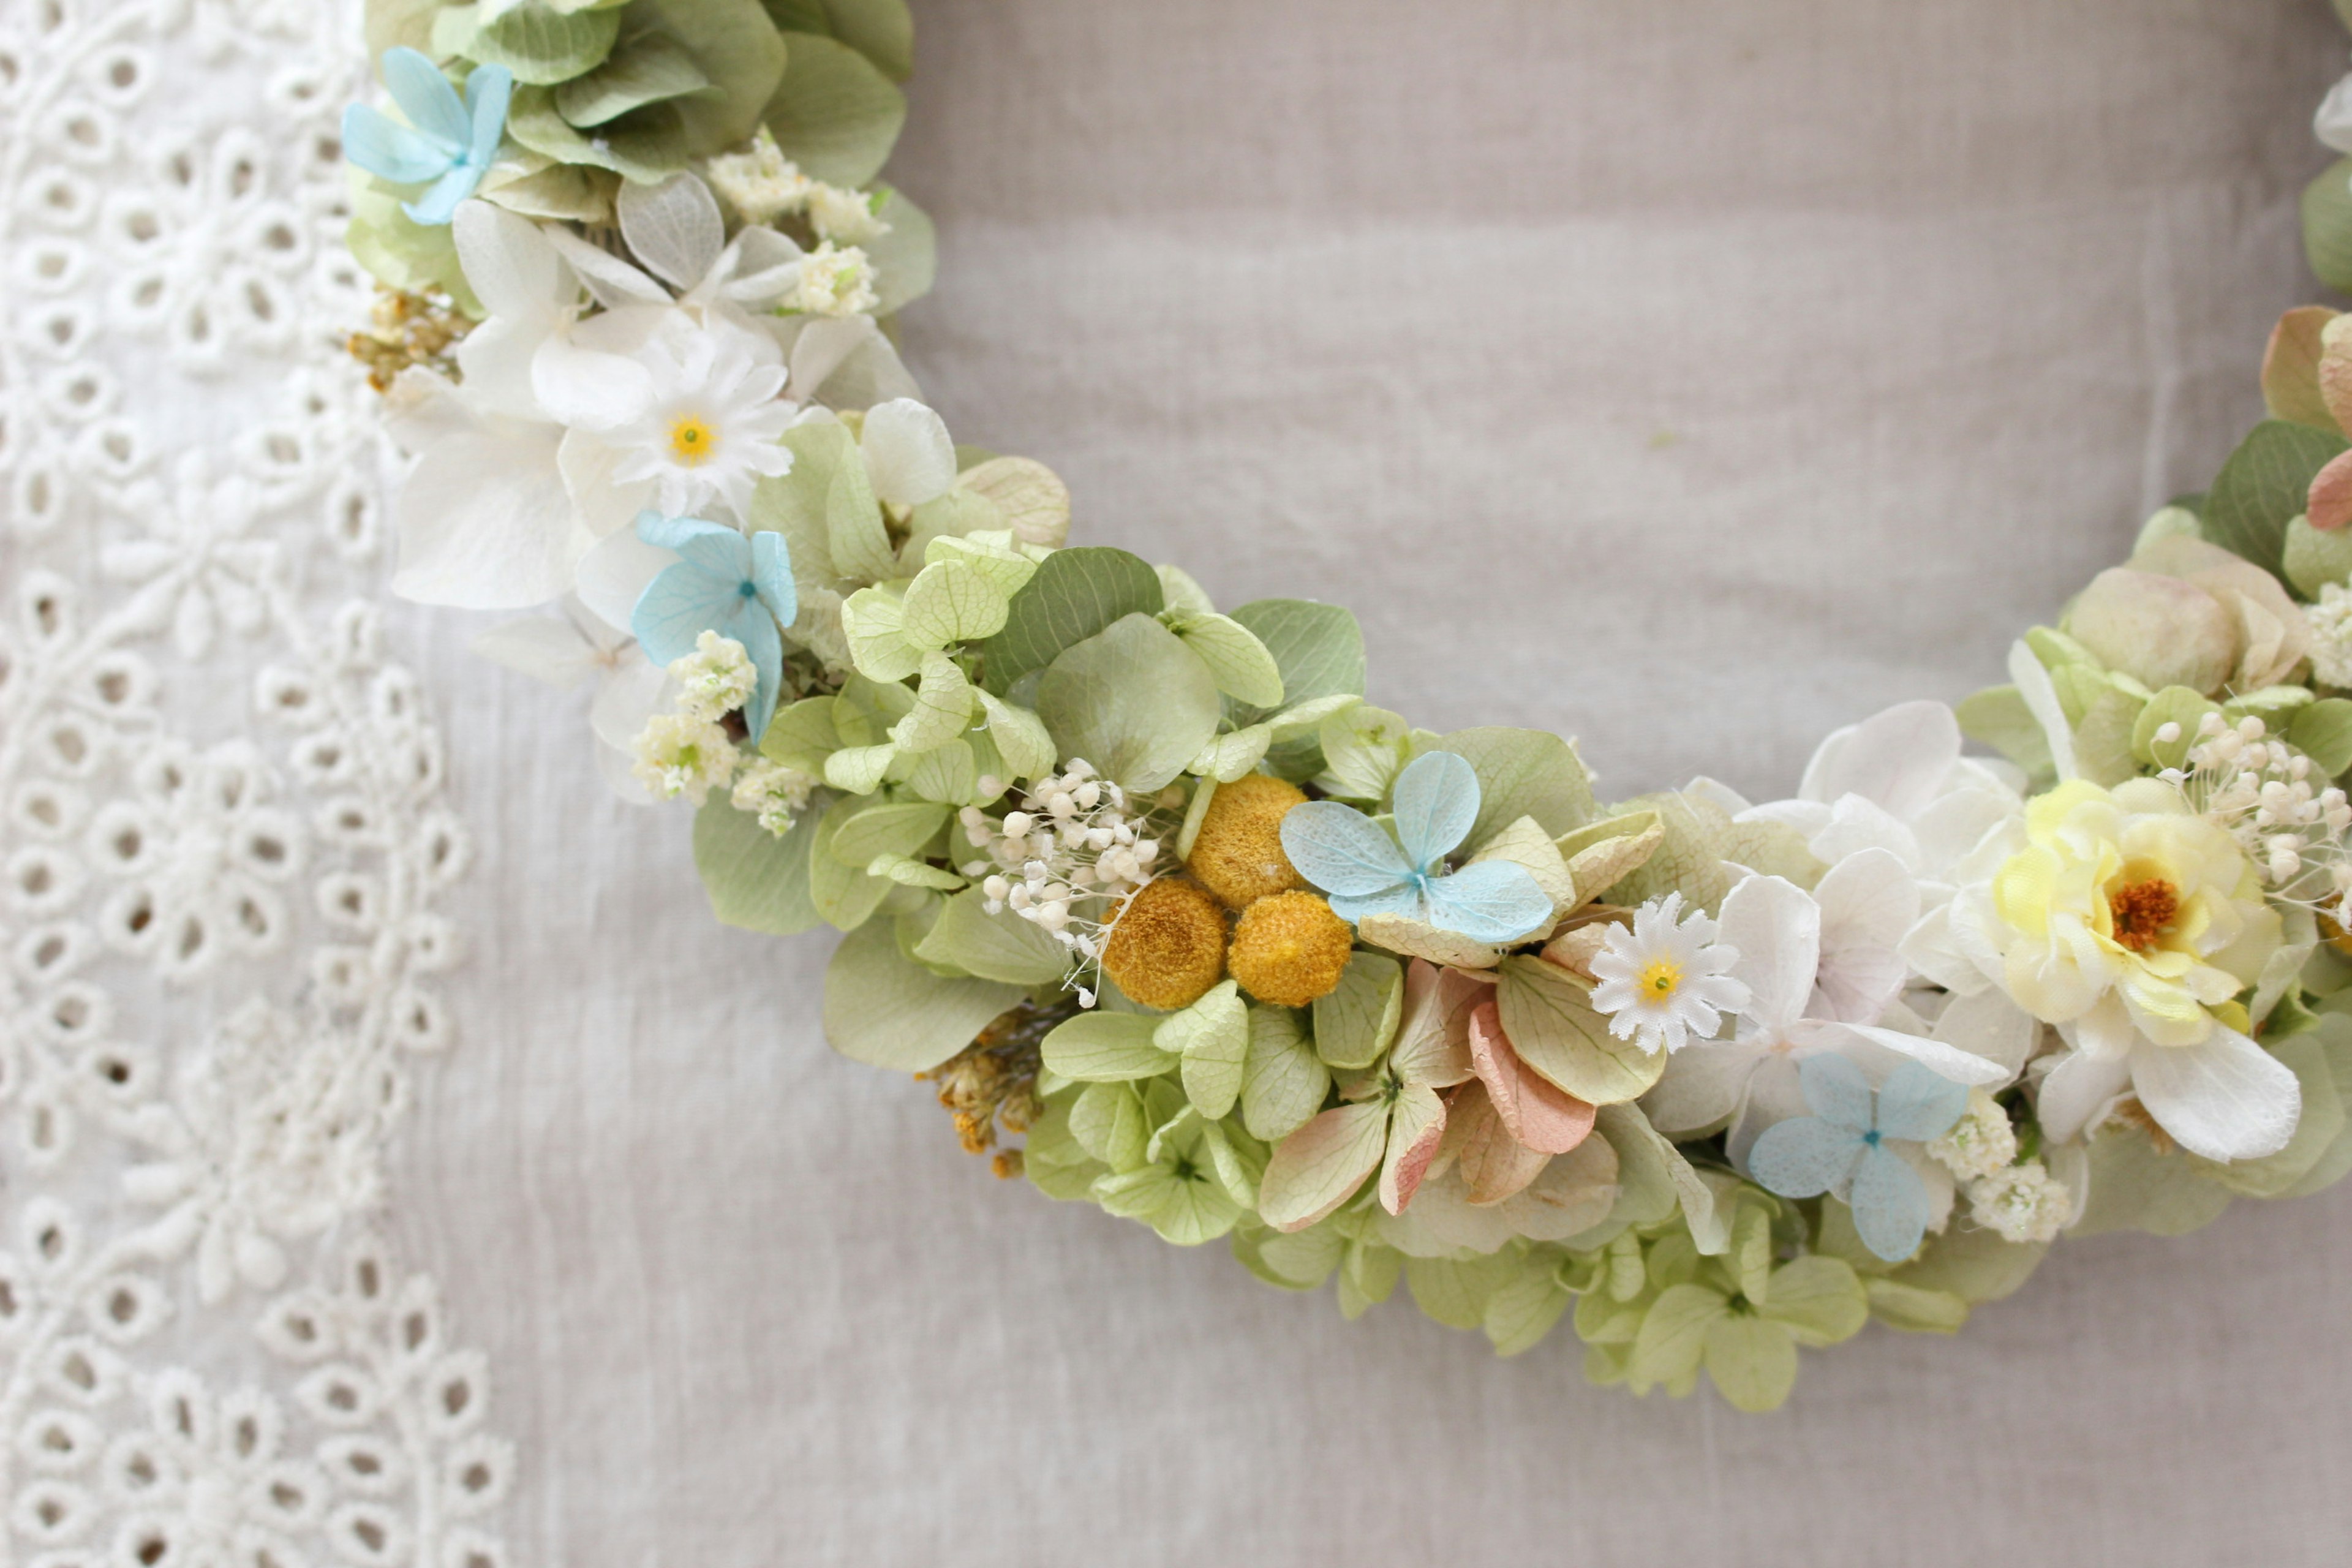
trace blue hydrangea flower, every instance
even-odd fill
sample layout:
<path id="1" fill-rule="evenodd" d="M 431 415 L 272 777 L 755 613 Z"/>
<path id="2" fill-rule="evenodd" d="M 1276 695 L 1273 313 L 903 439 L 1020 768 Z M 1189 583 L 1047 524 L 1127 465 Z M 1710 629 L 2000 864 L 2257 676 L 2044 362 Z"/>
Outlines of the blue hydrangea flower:
<path id="1" fill-rule="evenodd" d="M 757 685 L 744 713 L 753 741 L 762 736 L 774 711 L 782 682 L 782 648 L 780 626 L 790 625 L 797 615 L 797 598 L 786 539 L 768 530 L 748 536 L 730 527 L 692 518 L 671 519 L 651 510 L 639 514 L 635 531 L 643 542 L 674 552 L 681 559 L 661 570 L 642 592 L 633 609 L 630 626 L 648 661 L 661 667 L 695 651 L 699 634 L 709 629 L 741 644 L 757 674 Z"/>
<path id="2" fill-rule="evenodd" d="M 1860 1068 L 1843 1056 L 1822 1052 L 1802 1059 L 1799 1074 L 1804 1100 L 1816 1114 L 1782 1121 L 1765 1131 L 1748 1152 L 1749 1173 L 1763 1187 L 1786 1197 L 1805 1198 L 1830 1192 L 1849 1204 L 1859 1237 L 1874 1254 L 1892 1263 L 1908 1259 L 1919 1247 L 1932 1207 L 1921 1176 L 1885 1141 L 1928 1142 L 1948 1132 L 1966 1110 L 1969 1090 L 1914 1061 L 1902 1061 L 1874 1095 Z"/>
<path id="3" fill-rule="evenodd" d="M 407 216 L 423 226 L 448 225 L 458 204 L 472 195 L 496 155 L 503 132 L 513 85 L 512 73 L 501 66 L 478 66 L 467 79 L 463 99 L 429 58 L 412 47 L 393 47 L 383 56 L 383 79 L 394 100 L 410 123 L 404 126 L 369 105 L 354 104 L 345 109 L 341 136 L 349 161 L 396 185 L 431 184 L 417 200 L 403 204 Z"/>
<path id="4" fill-rule="evenodd" d="M 1552 902 L 1526 868 L 1506 860 L 1485 861 L 1448 872 L 1444 858 L 1465 840 L 1478 816 L 1482 794 L 1475 768 L 1457 753 L 1432 752 L 1416 759 L 1400 773 L 1392 793 L 1395 839 L 1362 812 L 1337 802 L 1317 801 L 1295 806 L 1283 819 L 1280 837 L 1295 869 L 1327 895 L 1333 911 L 1352 923 L 1374 914 L 1401 915 L 1490 944 L 1504 944 L 1529 935 L 1551 919 Z"/>

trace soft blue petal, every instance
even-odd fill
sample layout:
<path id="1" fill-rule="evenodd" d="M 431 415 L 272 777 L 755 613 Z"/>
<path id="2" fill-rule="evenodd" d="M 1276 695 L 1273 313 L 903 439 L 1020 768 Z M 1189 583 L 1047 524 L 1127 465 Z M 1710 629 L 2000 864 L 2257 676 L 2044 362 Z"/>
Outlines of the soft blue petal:
<path id="1" fill-rule="evenodd" d="M 1525 938 L 1549 922 L 1554 905 L 1526 867 L 1506 860 L 1488 860 L 1467 866 L 1455 873 L 1429 879 L 1425 890 L 1429 923 L 1488 944 L 1505 944 Z"/>
<path id="2" fill-rule="evenodd" d="M 1862 1155 L 1872 1151 L 1858 1133 L 1815 1117 L 1798 1117 L 1777 1122 L 1764 1131 L 1750 1148 L 1748 1161 L 1749 1174 L 1763 1187 L 1784 1197 L 1807 1198 L 1834 1190 L 1847 1181 Z"/>
<path id="3" fill-rule="evenodd" d="M 500 66 L 480 66 L 467 79 L 465 90 L 465 108 L 470 122 L 468 161 L 474 167 L 486 169 L 493 160 L 502 138 L 513 86 L 512 73 Z"/>
<path id="4" fill-rule="evenodd" d="M 751 536 L 752 577 L 761 598 L 780 626 L 789 626 L 797 616 L 797 589 L 792 572 L 788 542 L 781 533 L 764 530 Z"/>
<path id="5" fill-rule="evenodd" d="M 1388 889 L 1360 896 L 1331 894 L 1327 900 L 1334 913 L 1349 923 L 1355 924 L 1372 915 L 1391 914 L 1418 919 L 1424 913 L 1419 888 L 1409 882 L 1401 882 Z"/>
<path id="6" fill-rule="evenodd" d="M 782 646 L 776 622 L 759 600 L 738 600 L 740 607 L 730 622 L 719 629 L 742 645 L 757 673 L 757 687 L 745 712 L 749 736 L 755 742 L 762 738 L 775 710 L 782 684 Z"/>
<path id="7" fill-rule="evenodd" d="M 667 518 L 656 510 L 647 510 L 638 515 L 635 522 L 635 533 L 644 543 L 681 552 L 687 542 L 695 539 L 737 532 L 732 528 L 694 518 Z"/>
<path id="8" fill-rule="evenodd" d="M 1423 754 L 1402 771 L 1393 787 L 1393 815 L 1400 840 L 1414 868 L 1425 871 L 1461 844 L 1475 822 L 1482 795 L 1475 768 L 1460 755 L 1441 752 Z"/>
<path id="9" fill-rule="evenodd" d="M 1884 1137 L 1921 1142 L 1932 1141 L 1947 1132 L 1968 1108 L 1969 1088 L 1944 1079 L 1919 1062 L 1906 1059 L 1896 1067 L 1877 1096 L 1876 1128 Z"/>
<path id="10" fill-rule="evenodd" d="M 711 532 L 696 534 L 671 545 L 684 561 L 716 580 L 723 580 L 747 600 L 757 593 L 750 541 L 731 528 L 714 527 Z"/>
<path id="11" fill-rule="evenodd" d="M 460 163 L 445 174 L 417 200 L 403 203 L 403 209 L 412 220 L 425 226 L 440 226 L 451 223 L 456 209 L 478 186 L 483 174 L 480 169 Z"/>
<path id="12" fill-rule="evenodd" d="M 1294 807 L 1282 818 L 1281 837 L 1286 856 L 1303 878 L 1328 893 L 1355 898 L 1384 892 L 1411 879 L 1414 870 L 1394 841 L 1369 817 L 1350 807 L 1332 802 L 1309 802 Z"/>
<path id="13" fill-rule="evenodd" d="M 1869 1148 L 1856 1166 L 1848 1198 L 1858 1235 L 1874 1255 L 1891 1263 L 1906 1260 L 1917 1250 L 1932 1211 L 1925 1183 L 1905 1160 L 1884 1147 Z"/>
<path id="14" fill-rule="evenodd" d="M 428 58 L 414 48 L 400 47 L 386 50 L 383 61 L 383 78 L 393 98 L 414 126 L 425 136 L 446 144 L 453 160 L 471 142 L 472 124 L 456 89 Z"/>
<path id="15" fill-rule="evenodd" d="M 1801 1084 L 1805 1100 L 1817 1116 L 1860 1134 L 1874 1129 L 1872 1088 L 1860 1068 L 1845 1057 L 1830 1052 L 1821 1052 L 1804 1058 L 1800 1065 Z"/>
<path id="16" fill-rule="evenodd" d="M 687 563 L 666 567 L 643 591 L 631 615 L 631 627 L 649 662 L 662 667 L 694 651 L 701 631 L 716 629 L 740 612 L 745 602 L 734 584 L 719 580 Z"/>
<path id="17" fill-rule="evenodd" d="M 353 103 L 345 110 L 341 132 L 346 155 L 352 163 L 394 184 L 419 184 L 444 175 L 452 166 L 455 153 L 428 141 L 409 127 L 400 125 L 372 107 Z"/>

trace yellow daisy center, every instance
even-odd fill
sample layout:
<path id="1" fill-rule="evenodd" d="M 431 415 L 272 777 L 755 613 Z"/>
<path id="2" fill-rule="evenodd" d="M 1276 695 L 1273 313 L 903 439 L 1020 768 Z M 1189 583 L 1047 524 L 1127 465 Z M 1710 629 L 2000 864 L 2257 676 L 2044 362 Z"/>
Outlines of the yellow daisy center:
<path id="1" fill-rule="evenodd" d="M 1641 993 L 1654 1000 L 1664 1001 L 1675 994 L 1683 977 L 1682 967 L 1670 960 L 1662 958 L 1653 960 L 1641 973 L 1639 985 Z"/>
<path id="2" fill-rule="evenodd" d="M 673 421 L 669 433 L 669 444 L 674 459 L 688 466 L 695 466 L 708 459 L 716 449 L 716 433 L 709 423 L 698 415 L 684 415 Z"/>

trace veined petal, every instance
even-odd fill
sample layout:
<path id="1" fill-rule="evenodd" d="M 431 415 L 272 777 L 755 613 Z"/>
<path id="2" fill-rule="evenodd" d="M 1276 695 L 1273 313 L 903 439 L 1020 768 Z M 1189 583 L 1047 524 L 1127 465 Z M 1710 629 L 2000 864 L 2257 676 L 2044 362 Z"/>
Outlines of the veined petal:
<path id="1" fill-rule="evenodd" d="M 759 596 L 780 625 L 790 626 L 797 617 L 798 609 L 796 583 L 793 575 L 788 543 L 782 534 L 772 531 L 761 531 L 751 535 L 751 579 L 758 587 Z"/>
<path id="2" fill-rule="evenodd" d="M 482 171 L 460 161 L 437 179 L 416 200 L 403 203 L 403 211 L 415 223 L 427 227 L 446 226 L 459 205 L 472 195 L 480 181 Z"/>
<path id="3" fill-rule="evenodd" d="M 383 58 L 383 77 L 388 91 L 415 127 L 425 135 L 446 144 L 453 159 L 471 142 L 471 124 L 455 88 L 425 55 L 411 47 L 397 47 L 386 50 Z"/>
<path id="4" fill-rule="evenodd" d="M 1696 1040 L 1670 1056 L 1658 1084 L 1642 1098 L 1642 1107 L 1656 1130 L 1670 1136 L 1696 1131 L 1726 1121 L 1738 1110 L 1763 1054 L 1747 1046 Z"/>
<path id="5" fill-rule="evenodd" d="M 1482 794 L 1475 772 L 1467 760 L 1452 752 L 1434 752 L 1414 759 L 1397 777 L 1391 795 L 1398 837 L 1413 869 L 1428 870 L 1462 843 L 1476 820 Z"/>
<path id="6" fill-rule="evenodd" d="M 1476 862 L 1451 874 L 1429 879 L 1423 889 L 1430 923 L 1490 945 L 1501 945 L 1527 937 L 1550 921 L 1554 904 L 1527 868 L 1508 860 Z"/>
<path id="7" fill-rule="evenodd" d="M 534 352 L 530 371 L 532 392 L 544 414 L 560 423 L 593 430 L 610 430 L 639 416 L 653 395 L 653 382 L 646 367 L 632 358 L 587 347 L 573 335 L 558 333 L 548 336 Z"/>
<path id="8" fill-rule="evenodd" d="M 1831 803 L 1846 795 L 1859 795 L 1903 821 L 1916 816 L 1933 800 L 1961 754 L 1961 735 L 1954 711 L 1943 703 L 1921 700 L 1898 704 L 1825 740 L 1808 766 L 1800 792 L 1804 799 Z"/>
<path id="9" fill-rule="evenodd" d="M 1948 1080 L 1916 1061 L 1906 1060 L 1896 1067 L 1877 1094 L 1875 1128 L 1884 1137 L 1922 1142 L 1937 1139 L 1950 1130 L 1968 1107 L 1969 1087 Z"/>
<path id="10" fill-rule="evenodd" d="M 1917 1250 L 1933 1209 L 1925 1184 L 1907 1163 L 1891 1150 L 1875 1146 L 1865 1151 L 1854 1167 L 1847 1196 L 1858 1235 L 1874 1254 L 1889 1263 L 1905 1261 Z"/>
<path id="11" fill-rule="evenodd" d="M 694 651 L 701 631 L 719 627 L 736 615 L 743 600 L 734 585 L 714 577 L 689 563 L 683 562 L 664 570 L 648 584 L 632 612 L 630 628 L 652 662 L 665 666 Z"/>
<path id="12" fill-rule="evenodd" d="M 1374 893 L 1360 896 L 1331 894 L 1327 900 L 1335 914 L 1349 924 L 1359 924 L 1374 915 L 1393 915 L 1417 920 L 1422 910 L 1422 897 L 1418 888 L 1408 882 L 1402 882 Z"/>
<path id="13" fill-rule="evenodd" d="M 1803 1014 L 1814 990 L 1820 948 L 1821 910 L 1809 894 L 1779 877 L 1753 876 L 1741 880 L 1723 900 L 1718 939 L 1737 950 L 1740 958 L 1730 973 L 1748 987 L 1751 998 L 1742 1022 L 1775 1033 Z"/>
<path id="14" fill-rule="evenodd" d="M 2063 1056 L 2041 1081 L 2035 1095 L 2035 1110 L 2047 1139 L 2053 1143 L 2071 1142 L 2099 1120 L 2112 1103 L 2131 1084 L 2128 1058 L 2102 1058 L 2077 1049 Z"/>
<path id="15" fill-rule="evenodd" d="M 393 583 L 394 593 L 417 602 L 469 608 L 520 608 L 551 601 L 572 587 L 572 568 L 589 543 L 554 468 L 558 433 L 552 426 L 499 424 L 436 440 L 423 453 L 394 503 L 401 560 Z"/>
<path id="16" fill-rule="evenodd" d="M 718 262 L 725 245 L 724 223 L 715 198 L 700 177 L 681 171 L 655 184 L 624 184 L 616 199 L 617 218 L 630 253 L 646 268 L 683 293 L 701 282 Z"/>
<path id="17" fill-rule="evenodd" d="M 415 184 L 437 178 L 450 169 L 457 153 L 409 127 L 402 126 L 371 106 L 353 104 L 345 109 L 341 133 L 346 155 L 352 163 L 395 184 Z"/>
<path id="18" fill-rule="evenodd" d="M 1575 1148 L 1592 1131 L 1597 1109 L 1525 1069 L 1502 1027 L 1496 1005 L 1489 1000 L 1474 1008 L 1469 1021 L 1468 1042 L 1474 1068 L 1495 1111 L 1512 1138 L 1528 1148 L 1547 1154 L 1565 1153 Z"/>
<path id="19" fill-rule="evenodd" d="M 638 516 L 635 523 L 635 535 L 646 543 L 684 554 L 691 544 L 715 539 L 732 539 L 740 541 L 741 537 L 736 531 L 725 525 L 690 517 L 668 517 L 648 510 Z M 733 563 L 730 558 L 722 557 L 722 570 Z"/>
<path id="20" fill-rule="evenodd" d="M 910 398 L 895 398 L 867 410 L 859 447 L 876 496 L 886 503 L 911 509 L 945 494 L 953 484 L 957 472 L 952 439 L 938 413 Z"/>
<path id="21" fill-rule="evenodd" d="M 545 324 L 558 309 L 578 299 L 577 284 L 569 279 L 562 258 L 535 223 L 486 201 L 466 204 L 453 217 L 453 237 L 467 280 L 491 316 L 535 319 Z"/>
<path id="22" fill-rule="evenodd" d="M 476 169 L 487 169 L 497 154 L 503 134 L 513 87 L 512 72 L 501 66 L 487 65 L 477 68 L 467 79 L 465 89 L 464 106 L 470 123 L 467 159 Z"/>
<path id="23" fill-rule="evenodd" d="M 1874 1127 L 1873 1092 L 1867 1078 L 1853 1061 L 1832 1051 L 1811 1055 L 1801 1061 L 1799 1070 L 1804 1099 L 1817 1118 L 1860 1133 Z"/>
<path id="24" fill-rule="evenodd" d="M 1318 1114 L 1275 1146 L 1260 1185 L 1260 1213 L 1268 1224 L 1285 1232 L 1302 1230 L 1327 1216 L 1355 1194 L 1383 1161 L 1389 1121 L 1388 1107 L 1376 1101 L 1341 1106 Z"/>
<path id="25" fill-rule="evenodd" d="M 1748 1173 L 1760 1185 L 1784 1197 L 1805 1198 L 1830 1192 L 1846 1183 L 1868 1146 L 1858 1132 L 1813 1117 L 1797 1117 L 1775 1123 L 1757 1138 L 1748 1155 Z"/>
<path id="26" fill-rule="evenodd" d="M 1410 1204 L 1442 1142 L 1446 1122 L 1446 1104 L 1432 1089 L 1421 1084 L 1407 1084 L 1391 1107 L 1391 1121 L 1378 1193 L 1382 1206 L 1391 1215 L 1399 1214 Z"/>
<path id="27" fill-rule="evenodd" d="M 722 631 L 742 645 L 757 674 L 757 686 L 744 713 L 750 737 L 756 742 L 764 735 L 778 701 L 782 683 L 782 647 L 777 622 L 759 599 L 746 600 L 737 596 L 738 611 Z"/>
<path id="28" fill-rule="evenodd" d="M 1812 891 L 1822 921 L 1817 974 L 1818 997 L 1828 1016 L 1853 1022 L 1874 1023 L 1901 989 L 1909 967 L 1897 946 L 1918 919 L 1921 897 L 1916 881 L 1905 863 L 1885 848 L 1872 848 L 1849 856 L 1833 865 Z"/>
<path id="29" fill-rule="evenodd" d="M 1940 1076 L 1966 1085 L 1990 1087 L 2005 1082 L 2011 1074 L 2002 1065 L 1956 1047 L 1942 1041 L 1885 1027 L 1807 1019 L 1793 1025 L 1790 1037 L 1807 1044 L 1834 1044 L 1840 1037 L 1856 1037 L 1919 1062 Z"/>
<path id="30" fill-rule="evenodd" d="M 2133 1088 L 2154 1121 L 2185 1149 L 2216 1161 L 2256 1160 L 2280 1152 L 2293 1137 L 2300 1114 L 2300 1086 L 2294 1071 L 2245 1036 L 2218 1024 L 2203 1044 L 2170 1047 L 2144 1042 L 2133 1050 L 2128 1062 Z"/>
<path id="31" fill-rule="evenodd" d="M 1411 879 L 1414 870 L 1396 844 L 1368 816 L 1336 802 L 1315 801 L 1293 807 L 1281 820 L 1280 835 L 1286 854 L 1301 876 L 1327 893 L 1359 899 L 1388 892 Z M 1391 912 L 1411 912 L 1409 907 Z"/>

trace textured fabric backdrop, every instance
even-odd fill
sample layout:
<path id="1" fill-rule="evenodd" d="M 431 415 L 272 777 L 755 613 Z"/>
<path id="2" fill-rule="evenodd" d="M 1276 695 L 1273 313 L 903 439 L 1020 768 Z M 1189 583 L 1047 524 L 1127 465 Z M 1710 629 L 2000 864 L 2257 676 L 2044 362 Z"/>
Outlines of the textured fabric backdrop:
<path id="1" fill-rule="evenodd" d="M 960 437 L 1047 460 L 1076 492 L 1081 538 L 1183 563 L 1223 601 L 1300 593 L 1351 604 L 1366 626 L 1376 700 L 1429 721 L 1533 723 L 1577 735 L 1611 789 L 1628 794 L 1708 771 L 1748 792 L 1785 793 L 1819 735 L 1895 699 L 1958 695 L 1997 678 L 2006 641 L 2123 552 L 2147 510 L 2206 478 L 2259 408 L 2252 377 L 2268 323 L 2307 294 L 2294 198 L 2324 161 L 2307 121 L 2347 52 L 2323 0 L 1198 0 L 1183 5 L 921 3 L 913 118 L 894 174 L 940 222 L 943 284 L 906 322 L 908 358 Z M 454 786 L 479 844 L 472 966 L 451 984 L 468 1044 L 423 1091 L 400 1171 L 402 1243 L 436 1270 L 493 1362 L 502 1423 L 523 1455 L 512 1542 L 534 1563 L 1169 1564 L 1484 1563 L 2339 1564 L 2352 1524 L 2352 1194 L 2237 1210 L 2193 1241 L 2116 1237 L 2062 1247 L 2026 1291 L 1946 1342 L 1877 1331 L 1806 1364 L 1791 1405 L 1772 1418 L 1586 1387 L 1568 1331 L 1515 1362 L 1393 1304 L 1360 1324 L 1088 1209 L 1059 1208 L 961 1154 L 926 1090 L 831 1058 L 815 1025 L 824 940 L 759 940 L 710 924 L 687 854 L 687 816 L 612 805 L 594 777 L 578 707 L 465 656 L 465 616 L 405 614 L 397 624 L 446 718 Z"/>

